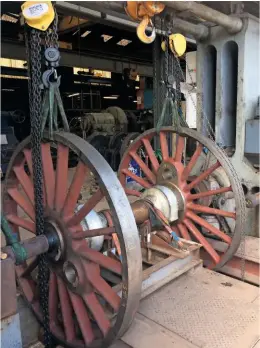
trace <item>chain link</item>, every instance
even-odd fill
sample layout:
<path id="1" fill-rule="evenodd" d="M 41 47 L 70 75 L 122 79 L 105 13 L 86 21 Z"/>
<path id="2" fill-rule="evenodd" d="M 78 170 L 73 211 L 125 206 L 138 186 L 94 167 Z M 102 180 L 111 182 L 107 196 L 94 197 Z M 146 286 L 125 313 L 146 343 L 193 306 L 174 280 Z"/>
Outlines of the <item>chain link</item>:
<path id="1" fill-rule="evenodd" d="M 42 92 L 41 88 L 42 82 L 42 63 L 41 44 L 43 38 L 45 48 L 52 47 L 58 48 L 58 37 L 57 30 L 58 16 L 55 10 L 55 18 L 51 27 L 45 32 L 41 32 L 37 30 L 26 28 L 25 35 L 25 40 L 27 57 L 28 73 L 28 83 L 29 103 L 31 122 L 31 135 L 32 157 L 34 188 L 36 227 L 36 234 L 39 235 L 44 234 L 44 217 L 43 194 L 43 169 L 41 149 L 41 141 L 42 103 Z M 39 298 L 43 316 L 44 340 L 45 347 L 49 348 L 53 347 L 51 334 L 49 324 L 49 279 L 50 273 L 46 254 L 44 254 L 39 256 L 38 272 L 38 278 Z"/>
<path id="2" fill-rule="evenodd" d="M 36 234 L 39 235 L 44 234 L 44 217 L 43 194 L 43 169 L 41 151 L 41 106 L 42 102 L 41 91 L 41 74 L 42 70 L 41 59 L 41 32 L 37 30 L 33 29 L 28 33 L 26 33 L 26 40 L 28 65 L 29 83 L 28 81 L 31 125 L 31 135 L 32 157 L 34 187 L 35 207 L 36 229 Z M 45 254 L 39 256 L 38 275 L 39 298 L 43 316 L 44 338 L 44 343 L 46 347 L 51 347 L 51 338 L 49 326 L 48 296 L 49 292 L 49 271 L 47 259 Z M 30 39 L 27 35 L 30 34 Z"/>

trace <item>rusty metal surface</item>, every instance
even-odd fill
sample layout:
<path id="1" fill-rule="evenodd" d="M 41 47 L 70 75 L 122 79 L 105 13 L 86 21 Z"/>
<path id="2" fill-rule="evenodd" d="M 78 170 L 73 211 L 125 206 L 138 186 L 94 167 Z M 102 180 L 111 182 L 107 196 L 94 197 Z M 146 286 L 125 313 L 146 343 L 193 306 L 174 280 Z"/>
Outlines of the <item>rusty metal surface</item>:
<path id="1" fill-rule="evenodd" d="M 14 264 L 11 258 L 7 258 L 5 259 L 0 261 L 1 263 L 1 316 L 1 320 L 15 314 L 17 311 L 16 287 L 15 273 Z"/>

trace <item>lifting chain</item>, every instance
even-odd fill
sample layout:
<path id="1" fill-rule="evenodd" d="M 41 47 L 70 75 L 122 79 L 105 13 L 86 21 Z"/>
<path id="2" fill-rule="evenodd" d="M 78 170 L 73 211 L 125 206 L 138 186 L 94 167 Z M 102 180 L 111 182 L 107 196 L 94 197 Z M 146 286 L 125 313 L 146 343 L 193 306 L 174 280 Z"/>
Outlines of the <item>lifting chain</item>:
<path id="1" fill-rule="evenodd" d="M 44 217 L 43 194 L 43 170 L 41 149 L 42 129 L 42 71 L 41 39 L 44 39 L 45 48 L 47 51 L 50 47 L 58 49 L 58 42 L 57 25 L 58 17 L 55 13 L 55 18 L 51 26 L 46 32 L 42 32 L 36 29 L 25 28 L 25 41 L 27 54 L 28 74 L 29 78 L 28 81 L 29 103 L 31 123 L 32 164 L 33 169 L 35 205 L 36 229 L 36 234 L 39 235 L 44 234 Z M 49 324 L 49 311 L 48 306 L 49 298 L 49 275 L 50 277 L 47 258 L 45 254 L 39 256 L 38 281 L 40 303 L 43 315 L 44 341 L 45 347 L 49 348 L 53 347 Z"/>
<path id="2" fill-rule="evenodd" d="M 157 123 L 156 127 L 158 132 L 162 126 L 169 125 L 173 126 L 177 131 L 181 125 L 181 127 L 188 127 L 188 126 L 182 115 L 181 110 L 181 92 L 180 88 L 181 76 L 178 69 L 178 64 L 176 60 L 178 60 L 177 55 L 173 54 L 169 54 L 170 47 L 169 46 L 169 36 L 172 30 L 171 25 L 172 21 L 168 18 L 161 18 L 161 31 L 166 33 L 166 37 L 164 39 L 164 52 L 160 56 L 164 58 L 161 65 L 160 98 L 160 104 L 162 105 L 162 109 L 160 113 L 160 117 Z M 158 80 L 154 83 L 157 84 Z M 156 71 L 155 74 L 156 77 Z"/>

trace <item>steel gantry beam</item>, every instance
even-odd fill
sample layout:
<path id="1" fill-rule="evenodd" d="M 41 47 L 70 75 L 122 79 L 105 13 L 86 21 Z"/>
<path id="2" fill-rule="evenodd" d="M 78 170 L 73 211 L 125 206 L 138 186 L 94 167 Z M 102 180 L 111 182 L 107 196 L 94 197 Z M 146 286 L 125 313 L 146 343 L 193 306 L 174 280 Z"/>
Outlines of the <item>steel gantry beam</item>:
<path id="1" fill-rule="evenodd" d="M 109 71 L 111 72 L 122 73 L 125 68 L 132 68 L 137 70 L 140 75 L 144 76 L 149 77 L 153 76 L 152 64 L 146 63 L 136 63 L 132 60 L 131 62 L 124 60 L 123 59 L 119 61 L 110 57 L 104 57 L 90 56 L 88 53 L 79 55 L 78 53 L 73 51 L 62 50 L 60 66 L 75 67 L 88 68 L 90 67 L 94 69 L 101 70 Z M 26 54 L 24 45 L 16 43 L 10 42 L 1 42 L 1 57 L 4 58 L 17 59 L 26 60 Z"/>

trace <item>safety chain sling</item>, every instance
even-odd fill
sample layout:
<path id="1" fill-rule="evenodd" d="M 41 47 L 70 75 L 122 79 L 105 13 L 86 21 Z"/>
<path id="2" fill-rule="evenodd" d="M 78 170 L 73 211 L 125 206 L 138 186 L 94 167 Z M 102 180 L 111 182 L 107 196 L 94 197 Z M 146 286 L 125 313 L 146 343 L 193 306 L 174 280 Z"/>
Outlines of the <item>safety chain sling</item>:
<path id="1" fill-rule="evenodd" d="M 156 128 L 159 131 L 162 126 L 171 125 L 177 130 L 181 127 L 188 127 L 188 126 L 182 115 L 181 110 L 181 89 L 180 91 L 181 76 L 178 71 L 178 64 L 176 60 L 178 60 L 177 56 L 169 52 L 169 36 L 172 30 L 171 25 L 172 21 L 168 18 L 168 20 L 165 18 L 161 18 L 161 31 L 166 33 L 163 39 L 165 44 L 165 50 L 163 53 L 160 48 L 161 56 L 160 54 L 161 59 L 160 90 L 160 103 L 162 107 L 159 118 L 157 123 Z M 158 84 L 158 81 L 155 82 Z"/>
<path id="2" fill-rule="evenodd" d="M 38 30 L 26 27 L 25 34 L 25 41 L 27 54 L 28 74 L 28 81 L 29 103 L 31 123 L 31 135 L 32 157 L 32 161 L 34 184 L 35 207 L 36 227 L 36 234 L 39 235 L 44 234 L 44 217 L 43 194 L 43 170 L 41 150 L 42 128 L 42 65 L 41 40 L 43 39 L 45 43 L 45 48 L 52 47 L 58 48 L 57 21 L 57 13 L 51 27 L 46 32 L 42 32 Z M 38 277 L 39 298 L 43 316 L 44 340 L 45 347 L 49 348 L 53 348 L 52 339 L 49 324 L 49 311 L 48 307 L 49 287 L 49 271 L 47 258 L 45 254 L 39 256 Z"/>

